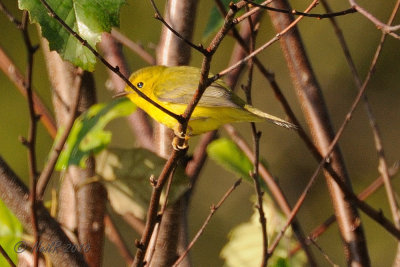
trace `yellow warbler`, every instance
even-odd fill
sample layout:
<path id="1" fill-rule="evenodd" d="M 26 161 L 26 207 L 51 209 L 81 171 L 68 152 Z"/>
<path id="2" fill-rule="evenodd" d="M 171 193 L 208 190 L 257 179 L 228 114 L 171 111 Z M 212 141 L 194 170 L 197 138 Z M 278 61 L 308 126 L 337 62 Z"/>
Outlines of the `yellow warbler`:
<path id="1" fill-rule="evenodd" d="M 223 81 L 219 79 L 211 84 L 204 92 L 189 121 L 188 134 L 195 135 L 214 130 L 224 124 L 238 122 L 258 122 L 267 120 L 277 125 L 289 128 L 296 128 L 296 126 L 290 123 L 261 111 L 247 104 L 232 91 Z M 185 66 L 170 67 L 162 66 L 151 66 L 139 70 L 133 73 L 129 79 L 137 88 L 150 98 L 165 108 L 176 114 L 183 114 L 188 104 L 192 99 L 197 88 L 200 77 L 200 68 Z M 178 121 L 154 106 L 141 97 L 128 86 L 124 89 L 128 98 L 147 113 L 154 119 L 172 129 L 177 130 Z"/>

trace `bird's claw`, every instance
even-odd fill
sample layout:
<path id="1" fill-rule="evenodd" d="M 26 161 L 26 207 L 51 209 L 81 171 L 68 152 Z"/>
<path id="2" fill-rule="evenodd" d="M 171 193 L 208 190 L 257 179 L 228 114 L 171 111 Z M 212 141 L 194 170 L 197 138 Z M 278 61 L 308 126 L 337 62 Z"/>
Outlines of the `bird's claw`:
<path id="1" fill-rule="evenodd" d="M 179 151 L 184 150 L 188 148 L 188 139 L 189 139 L 185 134 L 183 138 L 182 138 L 178 136 L 175 136 L 172 143 L 172 146 L 174 150 Z M 184 139 L 184 141 L 183 145 L 179 145 L 180 139 Z"/>

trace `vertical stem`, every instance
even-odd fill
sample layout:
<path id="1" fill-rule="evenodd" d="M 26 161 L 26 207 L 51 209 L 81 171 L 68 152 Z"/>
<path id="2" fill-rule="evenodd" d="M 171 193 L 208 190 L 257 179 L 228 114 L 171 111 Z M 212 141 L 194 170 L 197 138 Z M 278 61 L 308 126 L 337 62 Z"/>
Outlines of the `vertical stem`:
<path id="1" fill-rule="evenodd" d="M 33 100 L 32 82 L 33 56 L 36 49 L 32 46 L 27 27 L 28 25 L 28 12 L 24 10 L 21 27 L 27 52 L 26 84 L 25 85 L 27 96 L 29 111 L 30 120 L 28 138 L 26 144 L 28 148 L 28 156 L 30 184 L 30 193 L 29 197 L 30 199 L 31 217 L 33 229 L 33 233 L 35 242 L 33 246 L 33 266 L 38 267 L 39 252 L 40 236 L 37 219 L 36 208 L 37 203 L 36 196 L 36 188 L 38 172 L 37 173 L 36 152 L 35 146 L 36 142 L 36 131 L 38 118 L 35 112 Z"/>
<path id="2" fill-rule="evenodd" d="M 182 197 L 173 205 L 166 210 L 158 228 L 159 230 L 158 239 L 155 244 L 155 250 L 151 266 L 163 266 L 172 264 L 175 261 L 178 254 L 185 249 L 187 241 L 187 204 L 188 198 Z M 196 16 L 196 9 L 198 1 L 194 0 L 171 0 L 166 3 L 164 18 L 168 23 L 187 40 L 191 40 Z M 183 65 L 188 65 L 191 57 L 191 48 L 165 26 L 162 27 L 161 39 L 157 49 L 157 64 L 170 66 Z M 157 145 L 157 153 L 163 157 L 168 157 L 171 153 L 173 132 L 165 126 L 155 122 L 154 125 L 154 140 Z M 189 265 L 189 258 L 186 258 L 183 264 Z"/>

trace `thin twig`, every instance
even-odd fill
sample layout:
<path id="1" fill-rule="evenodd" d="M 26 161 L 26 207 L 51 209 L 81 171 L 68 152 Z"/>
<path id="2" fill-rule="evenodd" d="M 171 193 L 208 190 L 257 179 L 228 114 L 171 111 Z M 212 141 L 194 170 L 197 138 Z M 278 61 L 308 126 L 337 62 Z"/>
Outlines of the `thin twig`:
<path id="1" fill-rule="evenodd" d="M 249 0 L 244 0 L 248 3 L 254 6 L 264 9 L 277 12 L 288 14 L 296 15 L 300 15 L 306 17 L 311 17 L 319 19 L 330 18 L 341 16 L 353 13 L 355 13 L 358 11 L 354 8 L 350 8 L 342 11 L 336 12 L 332 12 L 324 14 L 315 14 L 303 12 L 300 12 L 296 10 L 290 10 L 275 8 L 271 7 L 261 4 L 259 4 Z"/>
<path id="2" fill-rule="evenodd" d="M 265 216 L 264 208 L 263 203 L 263 196 L 264 192 L 262 192 L 259 179 L 259 156 L 261 132 L 258 132 L 255 123 L 251 121 L 250 125 L 252 130 L 253 142 L 253 149 L 255 157 L 253 163 L 254 169 L 250 173 L 250 175 L 253 179 L 258 202 L 256 206 L 259 213 L 259 220 L 261 225 L 263 245 L 262 256 L 262 261 L 261 266 L 267 266 L 268 260 L 268 247 L 267 224 L 267 220 Z M 245 92 L 246 97 L 248 104 L 252 105 L 252 99 L 251 94 L 254 64 L 252 58 L 248 63 L 248 78 L 247 85 L 243 88 Z M 253 24 L 252 17 L 248 17 L 248 24 L 250 33 L 250 37 L 249 41 L 250 45 L 250 52 L 254 51 L 255 45 L 255 41 L 257 30 Z"/>
<path id="3" fill-rule="evenodd" d="M 210 212 L 203 224 L 194 237 L 186 249 L 173 265 L 173 267 L 177 267 L 182 261 L 186 256 L 190 250 L 197 241 L 204 231 L 205 229 L 212 217 L 215 213 L 229 196 L 241 183 L 242 179 L 240 177 L 233 185 L 224 195 L 217 204 L 218 205 L 212 205 L 210 209 Z"/>
<path id="4" fill-rule="evenodd" d="M 128 265 L 130 265 L 133 261 L 133 257 L 127 246 L 121 236 L 119 232 L 111 218 L 109 214 L 105 214 L 104 218 L 105 232 L 109 240 L 114 243 L 121 255 L 125 260 Z"/>
<path id="5" fill-rule="evenodd" d="M 46 188 L 49 181 L 53 172 L 59 156 L 62 150 L 70 132 L 74 124 L 75 119 L 77 114 L 79 103 L 81 88 L 81 84 L 83 72 L 81 69 L 77 69 L 74 83 L 73 88 L 76 93 L 73 99 L 71 110 L 70 117 L 67 123 L 63 132 L 57 142 L 53 147 L 49 154 L 48 160 L 47 161 L 38 180 L 37 191 L 38 199 L 42 199 Z"/>
<path id="6" fill-rule="evenodd" d="M 27 53 L 26 82 L 25 87 L 27 94 L 27 99 L 29 111 L 29 116 L 30 120 L 28 137 L 25 143 L 28 149 L 29 176 L 30 192 L 29 196 L 30 200 L 31 217 L 34 240 L 35 244 L 40 244 L 40 235 L 37 216 L 37 200 L 36 191 L 38 171 L 37 172 L 36 149 L 36 145 L 37 125 L 38 117 L 35 113 L 33 100 L 32 83 L 33 61 L 33 56 L 38 47 L 34 47 L 31 42 L 28 31 L 28 22 L 29 16 L 27 11 L 24 11 L 20 30 L 21 29 Z M 35 248 L 32 252 L 33 256 L 33 266 L 37 267 L 39 260 L 39 251 Z"/>
<path id="7" fill-rule="evenodd" d="M 0 243 L 0 253 L 6 260 L 8 264 L 12 267 L 16 267 L 15 263 L 12 260 L 4 249 L 1 245 Z"/>
<path id="8" fill-rule="evenodd" d="M 16 19 L 6 7 L 3 3 L 4 2 L 0 1 L 0 11 L 2 11 L 5 15 L 9 21 L 16 25 L 17 28 L 21 28 L 22 24 L 18 19 Z"/>
<path id="9" fill-rule="evenodd" d="M 314 239 L 310 238 L 309 240 L 320 252 L 328 262 L 331 266 L 335 267 L 339 267 L 339 265 L 335 264 L 330 258 L 324 250 L 318 245 Z"/>
<path id="10" fill-rule="evenodd" d="M 322 235 L 330 226 L 332 224 L 336 221 L 336 219 L 335 215 L 332 215 L 328 218 L 321 224 L 312 230 L 310 234 L 308 235 L 307 239 L 315 239 Z M 383 184 L 383 180 L 382 175 L 375 180 L 365 189 L 359 194 L 358 193 L 358 198 L 361 200 L 366 200 L 369 196 L 377 191 Z M 394 178 L 394 175 L 398 172 L 399 168 L 399 163 L 397 160 L 390 169 L 389 172 L 391 178 Z M 292 255 L 301 249 L 301 245 L 299 244 L 289 252 Z"/>
<path id="11" fill-rule="evenodd" d="M 376 27 L 385 33 L 386 33 L 398 39 L 400 39 L 399 35 L 392 32 L 399 30 L 400 29 L 400 25 L 391 26 L 390 24 L 386 24 L 382 22 L 370 13 L 365 9 L 364 8 L 357 4 L 355 0 L 349 0 L 350 5 L 354 8 L 361 14 L 367 18 L 369 20 L 376 25 Z"/>
<path id="12" fill-rule="evenodd" d="M 159 213 L 158 214 L 159 220 L 156 225 L 152 236 L 152 240 L 154 240 L 154 243 L 150 245 L 149 246 L 146 257 L 146 261 L 149 266 L 151 265 L 151 261 L 153 258 L 156 248 L 156 242 L 158 238 L 159 232 L 161 229 L 161 225 L 163 216 L 166 210 L 168 202 L 168 197 L 171 187 L 173 179 L 174 173 L 174 171 L 170 174 L 165 192 L 165 199 Z"/>
<path id="13" fill-rule="evenodd" d="M 304 201 L 307 194 L 323 166 L 330 167 L 328 164 L 330 156 L 351 118 L 366 89 L 369 79 L 376 64 L 379 53 L 378 53 L 371 64 L 369 71 L 365 80 L 349 111 L 345 117 L 345 119 L 336 134 L 328 148 L 325 157 L 320 162 L 317 168 L 309 181 L 309 182 L 301 195 L 292 211 L 292 214 L 297 212 L 301 205 Z M 400 239 L 400 231 L 380 212 L 375 210 L 369 205 L 358 198 L 338 176 L 332 176 L 332 177 L 348 199 L 352 201 L 364 212 L 371 218 L 378 222 L 380 224 L 390 233 Z M 269 250 L 271 254 L 277 246 L 279 242 L 294 216 L 290 216 L 287 223 L 278 235 Z"/>
<path id="14" fill-rule="evenodd" d="M 211 79 L 215 80 L 225 75 L 234 69 L 245 63 L 249 60 L 254 57 L 258 54 L 277 41 L 284 35 L 292 29 L 304 16 L 300 16 L 284 29 L 273 37 L 273 38 L 257 49 L 252 52 L 248 56 L 227 68 L 221 71 Z M 313 0 L 313 2 L 308 6 L 304 12 L 308 12 L 313 8 L 314 8 L 318 1 L 317 0 Z"/>
<path id="15" fill-rule="evenodd" d="M 11 59 L 0 46 L 0 68 L 15 86 L 21 94 L 25 97 L 27 97 L 27 93 L 25 88 L 26 82 L 25 78 L 14 62 Z M 40 115 L 40 121 L 42 122 L 50 136 L 54 139 L 57 133 L 57 129 L 55 121 L 50 112 L 46 107 L 40 98 L 33 89 L 33 99 L 35 111 L 36 114 Z"/>
<path id="16" fill-rule="evenodd" d="M 155 65 L 156 61 L 154 57 L 150 54 L 140 45 L 139 45 L 117 30 L 116 29 L 112 29 L 111 34 L 114 38 L 127 47 L 137 54 L 140 57 L 149 64 L 151 65 Z"/>
<path id="17" fill-rule="evenodd" d="M 248 17 L 249 17 L 258 12 L 262 10 L 261 9 L 260 7 L 256 7 L 251 9 L 250 10 L 237 18 L 235 18 L 234 23 L 237 24 L 244 20 Z M 267 0 L 260 4 L 264 6 L 269 4 L 274 0 Z"/>
<path id="18" fill-rule="evenodd" d="M 188 45 L 194 49 L 198 51 L 202 54 L 207 54 L 207 50 L 201 45 L 196 45 L 194 44 L 189 40 L 184 37 L 169 25 L 162 16 L 153 0 L 150 0 L 151 3 L 156 13 L 155 16 L 155 18 L 161 22 L 172 32 L 179 38 L 185 42 Z"/>

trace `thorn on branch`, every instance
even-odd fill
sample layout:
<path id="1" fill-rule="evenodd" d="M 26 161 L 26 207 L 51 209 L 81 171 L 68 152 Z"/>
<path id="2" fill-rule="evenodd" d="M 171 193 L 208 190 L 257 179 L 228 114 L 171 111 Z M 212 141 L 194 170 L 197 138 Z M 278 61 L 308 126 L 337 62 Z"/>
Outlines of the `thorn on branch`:
<path id="1" fill-rule="evenodd" d="M 229 7 L 232 11 L 236 12 L 238 9 L 235 3 L 231 2 L 229 3 Z"/>
<path id="2" fill-rule="evenodd" d="M 157 223 L 160 223 L 162 219 L 163 214 L 160 212 L 157 214 L 156 222 L 157 220 Z"/>
<path id="3" fill-rule="evenodd" d="M 143 250 L 144 248 L 143 242 L 142 244 L 139 240 L 136 239 L 134 243 L 135 243 L 135 246 L 139 249 Z"/>
<path id="4" fill-rule="evenodd" d="M 21 142 L 23 146 L 24 145 L 25 147 L 29 147 L 29 145 L 30 145 L 28 141 L 25 137 L 21 136 L 18 137 L 19 142 Z"/>
<path id="5" fill-rule="evenodd" d="M 153 187 L 157 187 L 156 186 L 158 182 L 158 180 L 153 176 L 155 175 L 151 175 L 149 179 L 150 179 L 150 182 Z"/>
<path id="6" fill-rule="evenodd" d="M 41 119 L 42 115 L 40 114 L 35 114 L 34 117 L 35 121 L 39 121 Z"/>
<path id="7" fill-rule="evenodd" d="M 41 46 L 39 44 L 35 44 L 37 45 L 32 45 L 34 46 L 30 47 L 30 53 L 34 54 L 39 48 Z"/>

